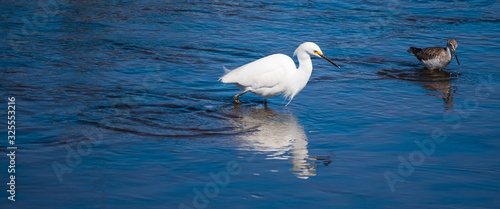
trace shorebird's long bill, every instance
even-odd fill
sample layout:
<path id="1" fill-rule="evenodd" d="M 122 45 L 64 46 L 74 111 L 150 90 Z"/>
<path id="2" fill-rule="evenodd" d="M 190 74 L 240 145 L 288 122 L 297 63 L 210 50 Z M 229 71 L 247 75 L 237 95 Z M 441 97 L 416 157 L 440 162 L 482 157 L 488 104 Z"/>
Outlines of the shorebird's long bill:
<path id="1" fill-rule="evenodd" d="M 339 68 L 340 68 L 340 66 L 332 61 L 331 59 L 327 57 L 323 54 L 318 54 L 320 57 L 326 60 Z"/>
<path id="2" fill-rule="evenodd" d="M 456 50 L 453 50 L 453 52 L 454 54 L 458 65 L 460 65 L 457 55 Z"/>

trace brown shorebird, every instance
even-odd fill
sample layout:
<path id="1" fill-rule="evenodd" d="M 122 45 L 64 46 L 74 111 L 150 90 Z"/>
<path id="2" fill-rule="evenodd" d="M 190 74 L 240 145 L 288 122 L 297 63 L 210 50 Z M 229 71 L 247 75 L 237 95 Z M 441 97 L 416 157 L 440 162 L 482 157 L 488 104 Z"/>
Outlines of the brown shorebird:
<path id="1" fill-rule="evenodd" d="M 452 60 L 452 52 L 453 52 L 459 66 L 460 64 L 456 52 L 456 47 L 459 45 L 455 39 L 449 39 L 445 48 L 441 47 L 431 47 L 423 49 L 412 47 L 407 51 L 415 56 L 421 63 L 424 67 L 430 70 L 440 70 L 446 67 Z"/>

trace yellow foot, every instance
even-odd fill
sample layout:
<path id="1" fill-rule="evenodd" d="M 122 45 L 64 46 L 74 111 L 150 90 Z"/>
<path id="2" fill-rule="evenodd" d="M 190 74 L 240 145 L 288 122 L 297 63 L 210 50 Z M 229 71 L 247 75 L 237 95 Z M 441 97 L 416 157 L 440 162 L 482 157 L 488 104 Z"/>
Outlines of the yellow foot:
<path id="1" fill-rule="evenodd" d="M 242 104 L 242 102 L 236 97 L 235 96 L 234 100 L 236 104 Z"/>
<path id="2" fill-rule="evenodd" d="M 241 93 L 236 95 L 233 97 L 235 102 L 237 103 L 235 104 L 241 104 L 242 103 L 239 99 L 239 97 L 249 91 L 250 90 L 246 90 L 242 92 Z"/>

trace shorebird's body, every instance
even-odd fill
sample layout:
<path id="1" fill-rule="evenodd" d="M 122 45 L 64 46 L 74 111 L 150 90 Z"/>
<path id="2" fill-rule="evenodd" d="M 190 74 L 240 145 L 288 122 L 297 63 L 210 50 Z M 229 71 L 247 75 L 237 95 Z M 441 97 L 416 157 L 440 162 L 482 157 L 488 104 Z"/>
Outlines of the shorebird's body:
<path id="1" fill-rule="evenodd" d="M 298 47 L 294 53 L 298 57 L 299 65 L 297 69 L 293 60 L 289 56 L 282 54 L 274 54 L 260 59 L 235 69 L 220 78 L 220 81 L 224 83 L 232 83 L 244 91 L 234 96 L 235 103 L 241 103 L 238 98 L 248 91 L 265 98 L 264 102 L 266 102 L 267 98 L 276 96 L 283 93 L 291 101 L 295 95 L 305 87 L 309 79 L 313 69 L 312 62 L 310 56 L 315 55 L 325 59 L 338 67 L 340 67 L 324 55 L 319 47 L 315 43 L 309 42 L 305 42 Z"/>
<path id="2" fill-rule="evenodd" d="M 450 64 L 452 60 L 452 54 L 453 52 L 457 61 L 458 65 L 460 65 L 458 58 L 456 54 L 456 48 L 458 44 L 455 39 L 449 39 L 446 48 L 440 47 L 431 47 L 423 49 L 412 47 L 407 51 L 415 56 L 421 63 L 424 67 L 430 70 L 440 70 L 444 68 Z"/>

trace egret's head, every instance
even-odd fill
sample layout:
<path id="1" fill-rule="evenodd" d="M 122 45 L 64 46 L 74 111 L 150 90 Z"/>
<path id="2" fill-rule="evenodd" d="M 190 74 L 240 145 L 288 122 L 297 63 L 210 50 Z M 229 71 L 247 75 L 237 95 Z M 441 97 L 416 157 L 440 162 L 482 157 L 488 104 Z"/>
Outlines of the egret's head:
<path id="1" fill-rule="evenodd" d="M 318 52 L 322 54 L 322 52 L 318 45 L 312 42 L 306 42 L 302 44 L 295 50 L 294 55 L 295 57 L 298 53 L 302 52 L 306 52 L 309 55 L 313 55 L 320 56 L 317 54 Z"/>
<path id="2" fill-rule="evenodd" d="M 332 60 L 325 56 L 318 45 L 312 42 L 306 42 L 302 44 L 295 50 L 294 55 L 295 57 L 298 53 L 305 52 L 309 55 L 314 55 L 322 58 L 326 60 L 339 68 L 341 67 L 332 61 Z"/>

